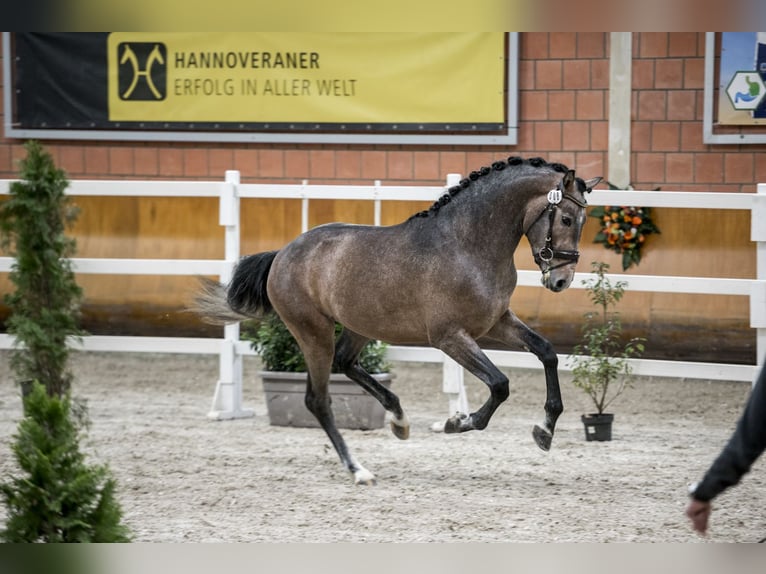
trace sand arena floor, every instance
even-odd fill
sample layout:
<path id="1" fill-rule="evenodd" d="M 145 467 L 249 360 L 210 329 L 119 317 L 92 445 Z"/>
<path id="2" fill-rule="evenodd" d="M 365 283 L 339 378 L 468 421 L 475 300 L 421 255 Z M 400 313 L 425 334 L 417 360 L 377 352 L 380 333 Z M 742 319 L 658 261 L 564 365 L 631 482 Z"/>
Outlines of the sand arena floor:
<path id="1" fill-rule="evenodd" d="M 766 463 L 760 460 L 742 482 L 716 500 L 709 538 L 693 534 L 684 515 L 687 484 L 698 479 L 729 436 L 749 392 L 747 383 L 653 378 L 640 378 L 613 406 L 616 417 L 611 443 L 586 442 L 579 414 L 591 410 L 585 396 L 573 387 L 566 372 L 561 375 L 565 406 L 550 453 L 544 453 L 533 444 L 530 428 L 543 419 L 544 383 L 542 370 L 508 370 L 512 393 L 485 431 L 451 435 L 432 432 L 431 425 L 448 417 L 446 396 L 441 393 L 441 370 L 429 364 L 395 363 L 393 389 L 399 396 L 412 424 L 410 440 L 398 441 L 387 428 L 370 431 L 342 431 L 354 455 L 379 478 L 375 487 L 355 487 L 321 430 L 269 426 L 255 357 L 245 359 L 244 405 L 255 410 L 254 418 L 220 422 L 207 420 L 218 371 L 217 357 L 177 355 L 79 352 L 72 355 L 75 395 L 87 401 L 92 425 L 83 444 L 93 461 L 107 463 L 116 479 L 125 521 L 137 541 L 164 542 L 649 542 L 756 541 L 766 535 Z M 9 445 L 21 413 L 19 392 L 8 367 L 8 352 L 0 352 L 0 475 L 15 471 Z M 477 379 L 469 378 L 466 385 L 472 409 L 483 401 L 488 391 Z"/>

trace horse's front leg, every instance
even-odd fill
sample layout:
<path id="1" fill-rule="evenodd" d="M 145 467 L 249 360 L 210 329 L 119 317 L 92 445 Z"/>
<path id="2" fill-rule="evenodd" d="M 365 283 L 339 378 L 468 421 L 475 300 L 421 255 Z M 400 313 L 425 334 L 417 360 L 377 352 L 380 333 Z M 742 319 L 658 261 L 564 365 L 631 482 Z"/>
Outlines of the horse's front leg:
<path id="1" fill-rule="evenodd" d="M 544 367 L 546 383 L 545 419 L 542 426 L 536 425 L 533 429 L 533 437 L 537 445 L 547 452 L 550 448 L 557 420 L 563 411 L 563 406 L 557 369 L 558 365 L 558 357 L 553 347 L 549 341 L 535 332 L 508 310 L 485 336 L 506 345 L 522 344 L 540 359 Z"/>

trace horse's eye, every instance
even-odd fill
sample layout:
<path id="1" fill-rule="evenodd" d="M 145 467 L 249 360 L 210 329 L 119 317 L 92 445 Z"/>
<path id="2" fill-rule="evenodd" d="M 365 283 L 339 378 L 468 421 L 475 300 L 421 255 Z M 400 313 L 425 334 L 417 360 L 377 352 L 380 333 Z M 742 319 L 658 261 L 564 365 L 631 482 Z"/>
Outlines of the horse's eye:
<path id="1" fill-rule="evenodd" d="M 562 222 L 566 227 L 570 227 L 572 224 L 572 218 L 566 215 L 563 215 L 562 218 Z"/>

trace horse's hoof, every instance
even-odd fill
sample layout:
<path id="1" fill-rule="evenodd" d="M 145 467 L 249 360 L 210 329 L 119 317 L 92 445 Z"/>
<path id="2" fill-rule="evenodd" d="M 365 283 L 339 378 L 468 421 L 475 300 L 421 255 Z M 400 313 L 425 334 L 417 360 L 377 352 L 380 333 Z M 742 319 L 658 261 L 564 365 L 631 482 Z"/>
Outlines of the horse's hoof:
<path id="1" fill-rule="evenodd" d="M 365 469 L 360 469 L 354 473 L 355 485 L 362 486 L 372 486 L 376 485 L 376 478 L 372 473 Z"/>
<path id="2" fill-rule="evenodd" d="M 463 423 L 469 416 L 463 413 L 457 412 L 456 414 L 449 418 L 446 422 L 444 426 L 444 433 L 458 433 L 463 431 Z"/>
<path id="3" fill-rule="evenodd" d="M 533 429 L 533 437 L 537 445 L 544 451 L 549 451 L 551 446 L 552 440 L 552 434 L 538 425 L 535 425 Z"/>
<path id="4" fill-rule="evenodd" d="M 409 424 L 403 425 L 398 425 L 392 420 L 390 423 L 390 427 L 394 436 L 402 440 L 408 440 L 410 433 L 410 429 Z"/>

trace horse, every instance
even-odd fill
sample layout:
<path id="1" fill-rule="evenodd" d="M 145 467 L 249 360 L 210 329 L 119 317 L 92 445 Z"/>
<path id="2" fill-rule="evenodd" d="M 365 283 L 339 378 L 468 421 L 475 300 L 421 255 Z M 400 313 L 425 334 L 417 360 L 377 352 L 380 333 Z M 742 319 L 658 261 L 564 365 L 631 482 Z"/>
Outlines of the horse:
<path id="1" fill-rule="evenodd" d="M 486 384 L 490 395 L 478 410 L 469 414 L 457 412 L 446 421 L 443 432 L 454 433 L 485 429 L 498 406 L 509 397 L 509 380 L 488 358 L 476 340 L 488 341 L 507 349 L 520 345 L 537 356 L 544 366 L 546 389 L 543 423 L 532 428 L 533 441 L 546 452 L 550 449 L 557 419 L 563 410 L 557 370 L 558 360 L 552 344 L 521 321 L 508 306 L 518 280 L 513 255 L 524 235 L 528 240 L 544 286 L 555 293 L 565 290 L 573 280 L 587 204 L 585 196 L 602 178 L 583 180 L 563 164 L 514 156 L 479 169 L 447 190 L 428 210 L 419 212 L 399 224 L 382 226 L 330 223 L 308 230 L 279 250 L 244 256 L 236 265 L 227 286 L 204 276 L 190 308 L 207 322 L 220 325 L 277 313 L 298 342 L 308 368 L 305 404 L 327 434 L 340 459 L 358 485 L 375 485 L 376 477 L 353 457 L 335 424 L 327 385 L 333 365 L 368 392 L 390 413 L 390 429 L 400 440 L 409 438 L 409 422 L 397 396 L 359 366 L 357 359 L 365 344 L 374 339 L 397 345 L 431 346 L 441 350 Z M 335 322 L 343 327 L 336 343 Z"/>

